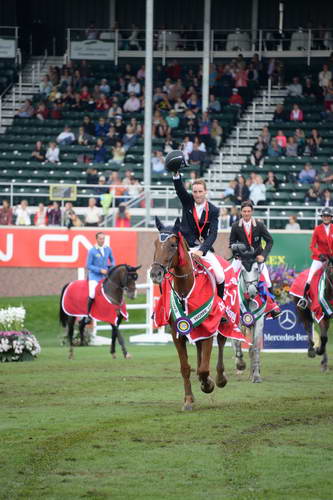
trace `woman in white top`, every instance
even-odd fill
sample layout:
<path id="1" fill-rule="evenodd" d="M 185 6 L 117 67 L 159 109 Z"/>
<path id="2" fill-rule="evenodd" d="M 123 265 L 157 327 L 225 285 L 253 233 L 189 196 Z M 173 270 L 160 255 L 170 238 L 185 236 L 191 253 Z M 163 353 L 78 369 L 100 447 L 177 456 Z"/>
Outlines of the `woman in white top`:
<path id="1" fill-rule="evenodd" d="M 298 222 L 297 224 L 297 217 L 295 216 L 290 216 L 289 219 L 289 223 L 285 225 L 285 230 L 290 231 L 298 231 L 300 230 L 300 226 Z"/>
<path id="2" fill-rule="evenodd" d="M 47 161 L 52 162 L 50 163 L 55 163 L 59 162 L 59 152 L 60 154 L 59 148 L 56 144 L 55 142 L 50 142 L 46 153 L 46 157 Z"/>
<path id="3" fill-rule="evenodd" d="M 255 175 L 254 180 L 254 182 L 249 186 L 250 194 L 249 199 L 255 204 L 253 205 L 263 204 L 265 203 L 261 203 L 266 201 L 266 186 L 264 185 L 262 177 L 259 175 Z"/>
<path id="4" fill-rule="evenodd" d="M 16 219 L 16 225 L 28 226 L 32 224 L 31 223 L 30 212 L 28 208 L 28 204 L 27 200 L 22 200 L 19 206 L 17 207 L 15 211 Z"/>

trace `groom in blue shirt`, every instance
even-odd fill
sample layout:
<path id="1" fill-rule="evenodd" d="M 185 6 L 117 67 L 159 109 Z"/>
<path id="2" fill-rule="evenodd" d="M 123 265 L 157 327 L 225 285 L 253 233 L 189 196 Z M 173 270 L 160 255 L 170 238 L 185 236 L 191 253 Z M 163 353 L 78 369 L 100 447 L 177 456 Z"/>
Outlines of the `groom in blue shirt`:
<path id="1" fill-rule="evenodd" d="M 105 278 L 110 267 L 115 266 L 115 260 L 111 248 L 105 245 L 105 234 L 99 231 L 96 235 L 96 245 L 89 250 L 87 258 L 88 282 L 89 287 L 88 306 L 88 317 L 90 312 L 95 295 L 95 290 L 98 283 L 101 279 Z"/>

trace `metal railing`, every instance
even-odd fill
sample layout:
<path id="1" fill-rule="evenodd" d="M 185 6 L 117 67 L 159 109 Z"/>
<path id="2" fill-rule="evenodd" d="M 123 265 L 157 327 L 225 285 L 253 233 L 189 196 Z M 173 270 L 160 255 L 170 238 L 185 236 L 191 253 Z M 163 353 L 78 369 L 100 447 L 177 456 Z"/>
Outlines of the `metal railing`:
<path id="1" fill-rule="evenodd" d="M 151 204 L 151 218 L 150 225 L 154 225 L 154 216 L 157 215 L 167 223 L 173 222 L 176 217 L 181 215 L 181 206 L 177 201 L 177 196 L 173 186 L 146 186 L 140 185 L 142 191 L 135 196 L 130 197 L 126 192 L 119 196 L 114 195 L 110 205 L 105 214 L 103 225 L 108 226 L 114 226 L 118 206 L 121 201 L 132 215 L 138 219 L 131 227 L 146 227 L 145 220 L 146 209 L 143 205 L 146 198 L 146 191 L 148 191 Z M 285 205 L 261 205 L 255 207 L 255 216 L 266 222 L 267 227 L 271 229 L 273 221 L 288 221 L 289 215 L 296 215 L 300 222 L 312 221 L 316 225 L 320 218 L 321 206 L 313 206 L 306 202 L 296 206 L 290 202 Z M 22 199 L 33 199 L 46 205 L 50 203 L 49 192 L 43 192 L 43 188 L 54 184 L 47 181 L 43 183 L 0 182 L 0 199 L 7 199 L 12 207 L 16 207 Z M 89 185 L 77 182 L 76 185 L 78 189 L 77 198 L 79 205 L 73 207 L 78 215 L 85 215 L 88 199 L 92 197 L 99 199 L 101 195 L 96 193 L 96 189 L 124 187 L 123 183 L 119 186 L 111 185 Z M 209 199 L 219 207 L 230 209 L 235 205 L 221 203 L 214 190 L 214 181 L 209 186 Z M 37 203 L 31 207 L 31 213 L 35 213 L 37 209 Z M 223 163 L 221 157 L 221 174 L 223 169 Z M 86 206 L 81 206 L 83 201 Z M 220 228 L 224 227 L 220 223 Z"/>

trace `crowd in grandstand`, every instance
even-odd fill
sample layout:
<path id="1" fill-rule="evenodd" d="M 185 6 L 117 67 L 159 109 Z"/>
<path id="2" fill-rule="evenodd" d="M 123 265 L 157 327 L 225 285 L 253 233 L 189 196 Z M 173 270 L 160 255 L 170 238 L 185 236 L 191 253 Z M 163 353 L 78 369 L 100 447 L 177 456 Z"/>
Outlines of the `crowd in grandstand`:
<path id="1" fill-rule="evenodd" d="M 76 216 L 74 210 L 72 220 L 51 203 L 48 207 L 40 206 L 32 221 L 38 225 L 58 225 L 101 224 L 103 220 L 103 198 L 116 197 L 116 207 L 139 196 L 142 191 L 139 177 L 129 168 L 124 175 L 125 163 L 144 136 L 143 126 L 145 67 L 126 64 L 118 69 L 112 78 L 106 74 L 97 81 L 93 65 L 86 61 L 72 62 L 62 67 L 49 67 L 48 74 L 43 77 L 38 95 L 24 103 L 17 111 L 17 118 L 34 118 L 41 121 L 62 120 L 63 128 L 48 142 L 37 141 L 31 153 L 31 160 L 57 165 L 61 161 L 62 151 L 71 145 L 83 146 L 76 160 L 87 163 L 86 184 L 92 184 L 88 208 L 92 202 L 101 213 L 92 220 Z M 231 109 L 238 118 L 258 87 L 270 76 L 274 84 L 283 82 L 283 64 L 274 58 L 264 63 L 255 55 L 248 62 L 240 55 L 226 64 L 210 64 L 209 83 L 210 91 L 208 109 L 203 111 L 201 99 L 202 66 L 183 66 L 175 59 L 164 66 L 157 64 L 154 71 L 152 138 L 158 141 L 158 149 L 154 148 L 151 162 L 152 174 L 165 175 L 164 157 L 170 150 L 181 148 L 189 166 L 194 168 L 187 181 L 188 188 L 198 175 L 202 176 L 210 165 L 210 155 L 218 153 L 229 131 L 224 130 L 223 115 Z M 332 205 L 332 195 L 326 184 L 333 180 L 333 172 L 326 160 L 319 167 L 312 164 L 322 147 L 323 137 L 315 126 L 310 131 L 302 127 L 307 113 L 305 103 L 310 101 L 320 107 L 320 123 L 325 123 L 333 119 L 333 99 L 332 64 L 325 64 L 317 75 L 294 76 L 287 88 L 287 104 L 277 104 L 272 121 L 279 128 L 273 132 L 268 126 L 263 128 L 252 149 L 249 161 L 254 170 L 246 177 L 239 175 L 229 183 L 222 196 L 223 202 L 236 206 L 248 199 L 258 206 L 267 204 L 267 191 L 278 191 L 281 181 L 273 171 L 260 171 L 267 158 L 305 158 L 306 162 L 300 173 L 294 173 L 285 181 L 309 185 L 304 197 L 305 202 Z M 14 210 L 16 224 L 23 224 L 29 209 L 23 202 Z M 80 124 L 72 129 L 64 120 L 68 111 L 79 116 Z M 222 227 L 236 216 L 237 208 L 221 213 Z M 2 207 L 1 217 L 6 219 L 7 207 Z M 287 123 L 297 123 L 297 127 L 288 128 Z M 126 211 L 126 225 L 131 220 Z"/>

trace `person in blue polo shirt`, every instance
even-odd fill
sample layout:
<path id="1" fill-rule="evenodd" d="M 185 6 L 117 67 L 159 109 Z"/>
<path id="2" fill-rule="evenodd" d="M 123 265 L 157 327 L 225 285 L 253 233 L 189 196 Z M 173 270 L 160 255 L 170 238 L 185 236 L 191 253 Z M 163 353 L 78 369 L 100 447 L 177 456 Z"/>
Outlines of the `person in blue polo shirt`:
<path id="1" fill-rule="evenodd" d="M 98 282 L 106 276 L 110 267 L 115 266 L 115 260 L 111 248 L 105 245 L 105 234 L 99 231 L 96 235 L 96 245 L 91 248 L 88 253 L 86 266 L 88 271 L 88 279 L 89 291 L 87 313 L 89 315 L 95 295 L 95 290 Z"/>

